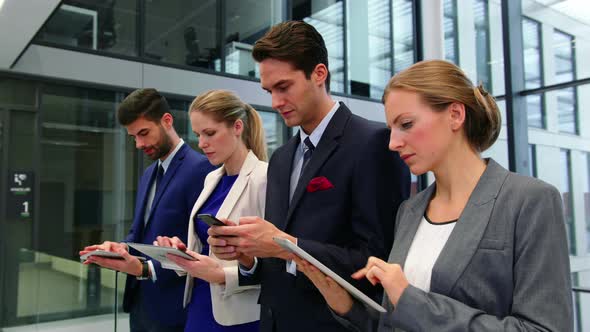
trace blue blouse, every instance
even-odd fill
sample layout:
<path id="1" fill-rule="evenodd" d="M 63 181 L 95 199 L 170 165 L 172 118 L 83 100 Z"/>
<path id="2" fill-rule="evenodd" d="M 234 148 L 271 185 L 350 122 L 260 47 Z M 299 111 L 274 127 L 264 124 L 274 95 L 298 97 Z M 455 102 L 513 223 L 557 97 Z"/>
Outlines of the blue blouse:
<path id="1" fill-rule="evenodd" d="M 209 283 L 195 277 L 191 300 L 188 307 L 188 312 L 185 332 L 209 331 L 214 332 L 229 332 L 254 332 L 259 330 L 259 321 L 242 324 L 229 326 L 223 326 L 217 323 L 213 316 L 210 289 Z M 216 215 L 238 176 L 239 175 L 224 175 L 221 179 L 212 193 L 199 210 L 198 214 L 207 214 Z M 207 242 L 208 235 L 207 232 L 209 225 L 199 219 L 196 218 L 194 228 L 203 246 L 202 250 L 200 254 L 205 255 L 209 255 L 209 246 Z"/>

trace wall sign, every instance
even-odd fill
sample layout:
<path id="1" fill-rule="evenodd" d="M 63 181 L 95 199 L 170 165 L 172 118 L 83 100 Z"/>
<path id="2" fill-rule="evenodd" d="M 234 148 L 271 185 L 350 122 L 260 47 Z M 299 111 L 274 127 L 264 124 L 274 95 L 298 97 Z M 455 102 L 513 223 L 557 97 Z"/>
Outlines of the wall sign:
<path id="1" fill-rule="evenodd" d="M 34 186 L 34 173 L 32 172 L 10 171 L 8 181 L 7 210 L 7 219 L 32 220 L 33 216 L 33 202 L 34 194 L 33 190 Z"/>

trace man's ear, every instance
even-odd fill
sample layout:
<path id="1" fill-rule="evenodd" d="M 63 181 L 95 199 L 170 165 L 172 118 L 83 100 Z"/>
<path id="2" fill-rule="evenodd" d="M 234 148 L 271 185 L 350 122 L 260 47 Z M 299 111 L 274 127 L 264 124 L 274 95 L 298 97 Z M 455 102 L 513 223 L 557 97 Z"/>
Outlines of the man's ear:
<path id="1" fill-rule="evenodd" d="M 452 102 L 448 107 L 449 117 L 450 123 L 452 130 L 457 130 L 461 129 L 465 121 L 466 113 L 465 105 L 457 102 Z"/>
<path id="2" fill-rule="evenodd" d="M 313 71 L 311 75 L 311 78 L 314 83 L 318 85 L 323 84 L 326 82 L 328 75 L 329 72 L 327 67 L 322 63 L 318 64 L 317 64 Z"/>
<path id="3" fill-rule="evenodd" d="M 162 117 L 160 121 L 164 128 L 169 129 L 173 126 L 173 116 L 169 113 L 165 113 Z"/>

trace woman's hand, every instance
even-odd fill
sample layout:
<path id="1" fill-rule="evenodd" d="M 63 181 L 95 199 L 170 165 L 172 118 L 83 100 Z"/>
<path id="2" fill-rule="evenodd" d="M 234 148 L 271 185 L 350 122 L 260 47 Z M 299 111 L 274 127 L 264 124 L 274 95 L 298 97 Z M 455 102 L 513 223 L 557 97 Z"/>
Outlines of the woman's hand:
<path id="1" fill-rule="evenodd" d="M 186 251 L 187 247 L 177 236 L 171 238 L 166 236 L 157 236 L 156 240 L 153 243 L 153 245 L 165 247 L 170 247 L 178 249 L 182 251 Z"/>
<path id="2" fill-rule="evenodd" d="M 193 261 L 171 254 L 167 254 L 167 258 L 181 267 L 193 277 L 204 280 L 210 283 L 223 284 L 225 283 L 225 274 L 223 269 L 219 262 L 205 255 L 201 255 L 188 249 L 185 252 L 198 260 Z"/>
<path id="3" fill-rule="evenodd" d="M 378 258 L 374 257 L 370 257 L 365 267 L 352 275 L 353 278 L 358 279 L 365 277 L 374 285 L 380 283 L 383 287 L 393 305 L 397 306 L 399 299 L 409 284 L 401 267 L 399 264 L 389 264 Z"/>
<path id="4" fill-rule="evenodd" d="M 342 316 L 349 312 L 353 305 L 353 300 L 349 293 L 339 285 L 331 278 L 327 276 L 311 264 L 295 255 L 293 255 L 293 259 L 296 263 L 297 269 L 306 275 L 318 289 L 332 310 L 338 315 Z"/>

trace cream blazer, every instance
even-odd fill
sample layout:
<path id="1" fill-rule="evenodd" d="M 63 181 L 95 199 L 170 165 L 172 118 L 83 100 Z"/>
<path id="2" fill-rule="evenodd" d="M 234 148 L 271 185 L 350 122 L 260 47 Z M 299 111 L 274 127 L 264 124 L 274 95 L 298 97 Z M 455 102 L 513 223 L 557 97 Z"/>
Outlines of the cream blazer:
<path id="1" fill-rule="evenodd" d="M 241 324 L 259 320 L 260 308 L 258 304 L 259 286 L 238 286 L 238 261 L 231 261 L 219 260 L 210 251 L 209 256 L 219 261 L 225 271 L 225 284 L 210 284 L 213 315 L 216 322 L 225 326 Z M 247 156 L 236 180 L 216 215 L 219 218 L 226 218 L 238 224 L 241 216 L 257 216 L 264 217 L 267 176 L 267 163 L 259 160 L 251 150 Z M 193 207 L 190 218 L 188 233 L 188 248 L 200 254 L 203 245 L 195 232 L 193 217 L 211 194 L 226 171 L 223 166 L 207 174 L 203 189 Z M 193 278 L 187 276 L 183 302 L 185 308 L 192 298 Z"/>

